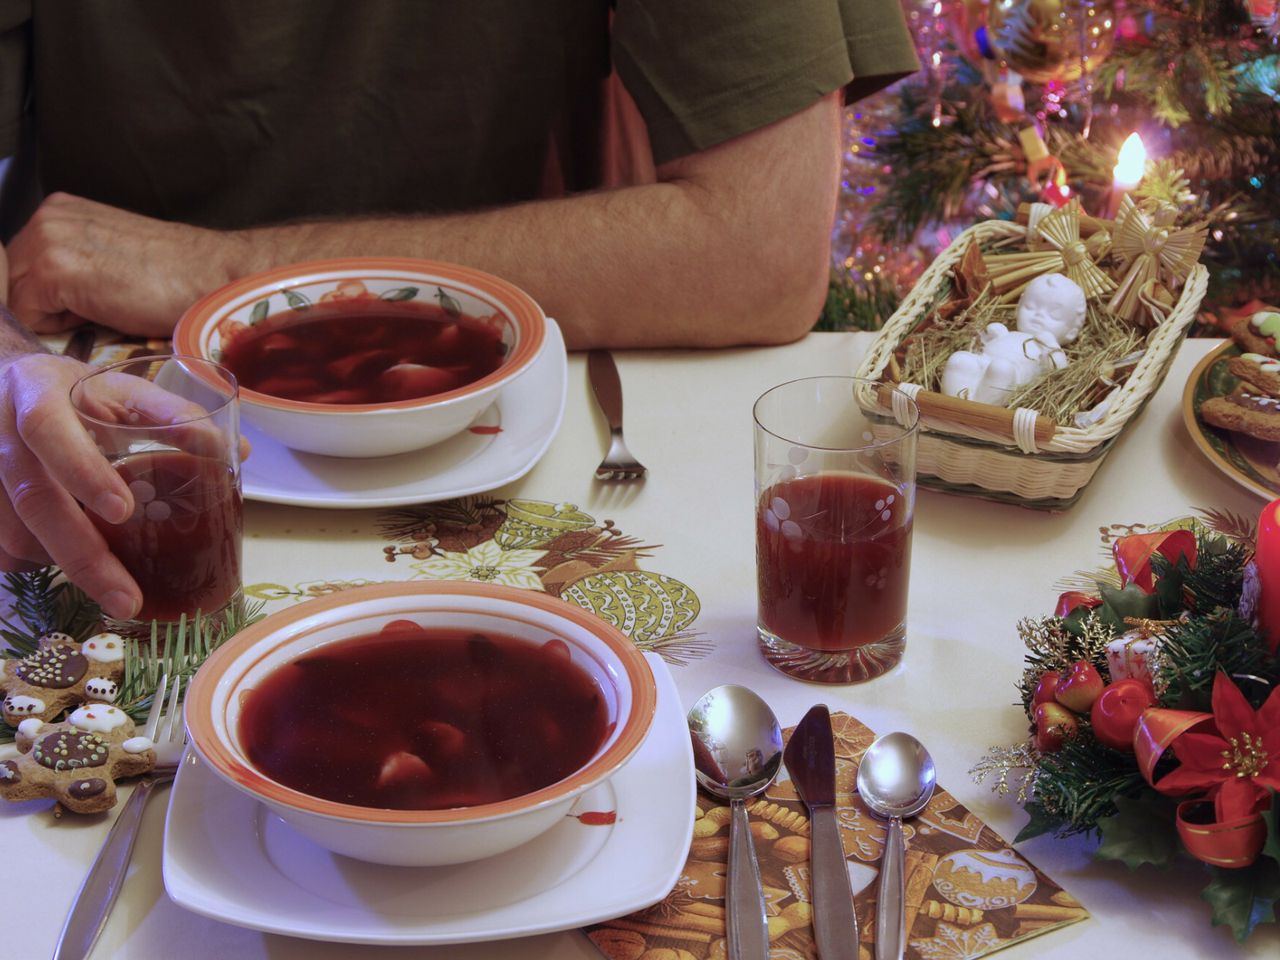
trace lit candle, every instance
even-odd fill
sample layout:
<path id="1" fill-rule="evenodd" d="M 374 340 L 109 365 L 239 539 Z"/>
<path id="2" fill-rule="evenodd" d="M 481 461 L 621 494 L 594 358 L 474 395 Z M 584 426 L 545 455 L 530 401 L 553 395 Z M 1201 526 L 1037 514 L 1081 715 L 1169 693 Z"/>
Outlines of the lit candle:
<path id="1" fill-rule="evenodd" d="M 1127 192 L 1137 187 L 1145 174 L 1146 156 L 1146 149 L 1138 133 L 1133 132 L 1124 142 L 1120 149 L 1116 165 L 1113 169 L 1113 183 L 1109 194 L 1106 219 L 1114 219 L 1119 208 L 1122 196 Z"/>
<path id="2" fill-rule="evenodd" d="M 1269 651 L 1274 654 L 1280 646 L 1280 499 L 1276 499 L 1263 508 L 1259 521 L 1255 554 L 1259 585 L 1257 612 L 1260 632 L 1265 639 Z"/>

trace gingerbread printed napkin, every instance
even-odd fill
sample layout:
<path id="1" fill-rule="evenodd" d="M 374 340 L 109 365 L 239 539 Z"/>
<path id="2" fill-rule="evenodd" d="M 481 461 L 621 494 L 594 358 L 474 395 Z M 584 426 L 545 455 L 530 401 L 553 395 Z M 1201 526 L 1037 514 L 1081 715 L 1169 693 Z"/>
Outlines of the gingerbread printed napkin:
<path id="1" fill-rule="evenodd" d="M 940 787 L 920 816 L 904 824 L 906 843 L 906 960 L 974 960 L 1012 944 L 1085 919 L 1089 915 L 1081 905 Z M 722 960 L 726 957 L 724 896 L 730 813 L 728 806 L 700 791 L 690 857 L 675 887 L 664 900 L 647 910 L 586 928 L 588 937 L 608 960 Z M 771 960 L 815 960 L 809 889 L 809 823 L 806 809 L 784 771 L 778 782 L 748 807 L 760 865 L 767 908 Z M 860 960 L 872 958 L 878 863 L 887 828 L 863 807 L 854 788 L 858 760 L 876 735 L 848 714 L 832 713 L 837 760 L 838 816 L 859 919 Z"/>

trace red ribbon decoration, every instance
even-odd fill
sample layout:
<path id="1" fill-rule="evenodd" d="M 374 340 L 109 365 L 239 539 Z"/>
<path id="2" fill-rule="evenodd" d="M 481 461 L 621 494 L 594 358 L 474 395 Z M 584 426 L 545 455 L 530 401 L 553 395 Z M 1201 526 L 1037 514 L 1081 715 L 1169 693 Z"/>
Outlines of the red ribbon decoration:
<path id="1" fill-rule="evenodd" d="M 1101 598 L 1078 591 L 1068 591 L 1060 595 L 1055 612 L 1056 616 L 1065 618 L 1074 610 L 1079 607 L 1085 607 L 1092 610 L 1102 604 Z"/>
<path id="2" fill-rule="evenodd" d="M 1194 568 L 1197 558 L 1196 537 L 1191 530 L 1179 529 L 1145 534 L 1135 534 L 1119 538 L 1113 544 L 1112 553 L 1124 587 L 1133 582 L 1149 595 L 1154 589 L 1154 577 L 1150 563 L 1152 556 L 1159 553 L 1175 564 L 1180 556 L 1185 556 L 1190 567 Z M 1082 606 L 1092 609 L 1102 604 L 1101 598 L 1079 591 L 1067 591 L 1060 595 L 1055 612 L 1057 617 L 1066 617 L 1076 608 Z"/>
<path id="3" fill-rule="evenodd" d="M 1264 846 L 1267 830 L 1261 813 L 1223 822 L 1213 822 L 1213 802 L 1192 798 L 1179 804 L 1176 813 L 1176 828 L 1183 845 L 1194 857 L 1210 865 L 1229 868 L 1247 867 L 1254 862 Z M 1145 711 L 1135 727 L 1134 748 L 1139 768 L 1147 782 L 1157 790 L 1163 792 L 1159 782 L 1153 781 L 1155 767 L 1163 753 L 1184 733 L 1213 718 L 1213 714 L 1160 708 L 1152 708 Z M 1207 821 L 1202 811 L 1200 807 L 1208 807 Z"/>
<path id="4" fill-rule="evenodd" d="M 1149 595 L 1154 589 L 1154 577 L 1150 563 L 1152 557 L 1158 553 L 1167 558 L 1172 564 L 1176 564 L 1180 556 L 1185 556 L 1190 567 L 1195 568 L 1197 557 L 1197 548 L 1195 535 L 1191 530 L 1180 529 L 1155 533 L 1131 535 L 1117 539 L 1113 545 L 1113 555 L 1124 586 L 1134 582 Z"/>
<path id="5" fill-rule="evenodd" d="M 1225 822 L 1213 822 L 1213 805 L 1211 801 L 1192 800 L 1179 803 L 1176 814 L 1177 832 L 1184 846 L 1193 856 L 1210 865 L 1227 868 L 1242 868 L 1251 865 L 1257 858 L 1265 843 L 1267 828 L 1260 813 Z M 1192 819 L 1202 806 L 1208 808 L 1208 823 L 1202 812 Z"/>

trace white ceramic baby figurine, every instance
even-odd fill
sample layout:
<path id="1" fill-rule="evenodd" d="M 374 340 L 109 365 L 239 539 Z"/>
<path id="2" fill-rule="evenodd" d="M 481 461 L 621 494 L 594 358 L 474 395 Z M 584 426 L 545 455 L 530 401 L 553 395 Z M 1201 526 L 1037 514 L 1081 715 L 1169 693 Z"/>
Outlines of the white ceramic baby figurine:
<path id="1" fill-rule="evenodd" d="M 1000 323 L 989 324 L 981 336 L 981 352 L 958 351 L 949 358 L 942 373 L 941 388 L 944 394 L 1004 407 L 1012 390 L 1055 368 L 1060 369 L 1069 364 L 1061 345 L 1073 341 L 1080 333 L 1086 314 L 1085 294 L 1075 282 L 1062 274 L 1048 274 L 1033 279 L 1027 286 L 1018 303 L 1015 332 Z"/>

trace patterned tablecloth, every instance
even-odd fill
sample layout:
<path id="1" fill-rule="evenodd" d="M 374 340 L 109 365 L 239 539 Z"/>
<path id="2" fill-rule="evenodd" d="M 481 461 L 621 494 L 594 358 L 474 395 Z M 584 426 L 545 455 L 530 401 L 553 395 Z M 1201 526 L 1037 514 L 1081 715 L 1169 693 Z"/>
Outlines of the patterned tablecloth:
<path id="1" fill-rule="evenodd" d="M 546 456 L 522 480 L 453 502 L 360 510 L 315 509 L 256 502 L 246 504 L 245 581 L 247 594 L 271 611 L 360 582 L 437 577 L 485 579 L 544 590 L 598 612 L 669 663 L 685 708 L 712 685 L 740 682 L 760 692 L 787 726 L 820 701 L 840 715 L 846 783 L 871 731 L 908 730 L 926 743 L 936 759 L 942 790 L 913 829 L 910 957 L 974 958 L 1034 933 L 1050 933 L 1009 947 L 1001 957 L 1111 957 L 1138 951 L 1164 958 L 1275 956 L 1280 946 L 1275 928 L 1258 933 L 1244 949 L 1208 924 L 1193 876 L 1091 863 L 1088 841 L 1036 840 L 1007 852 L 1026 815 L 967 773 L 991 745 L 1016 741 L 1026 729 L 1016 693 L 1023 653 L 1013 626 L 1019 618 L 1051 612 L 1062 577 L 1100 567 L 1113 532 L 1211 509 L 1255 519 L 1262 502 L 1208 465 L 1187 437 L 1178 412 L 1183 387 L 1194 363 L 1216 343 L 1190 340 L 1138 424 L 1122 438 L 1077 505 L 1062 515 L 922 491 L 917 506 L 907 649 L 903 665 L 867 685 L 820 688 L 773 673 L 756 650 L 750 405 L 767 387 L 796 376 L 852 371 L 868 335 L 815 334 L 785 348 L 619 354 L 630 446 L 651 471 L 643 485 L 608 486 L 591 479 L 607 433 L 588 391 L 583 356 L 570 356 L 565 419 Z M 716 956 L 718 863 L 723 813 L 703 797 L 699 831 L 681 885 L 654 911 L 598 928 L 502 942 L 395 948 L 314 942 L 250 931 L 189 913 L 167 901 L 160 873 L 164 804 L 152 804 L 135 856 L 135 866 L 95 955 L 120 958 L 384 958 L 600 960 L 594 941 L 613 959 L 676 960 Z M 4 937 L 6 957 L 49 957 L 68 906 L 114 815 L 54 821 L 44 801 L 0 806 L 0 835 L 13 888 L 32 895 L 10 918 Z M 806 894 L 798 806 L 782 781 L 754 813 L 767 848 L 766 878 L 783 932 L 773 959 L 814 956 L 799 918 Z M 845 837 L 852 867 L 865 878 L 858 912 L 869 920 L 878 830 L 854 802 L 845 808 Z M 706 939 L 672 936 L 692 916 Z"/>

